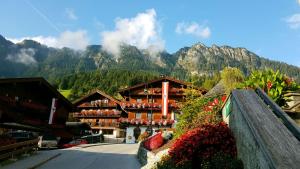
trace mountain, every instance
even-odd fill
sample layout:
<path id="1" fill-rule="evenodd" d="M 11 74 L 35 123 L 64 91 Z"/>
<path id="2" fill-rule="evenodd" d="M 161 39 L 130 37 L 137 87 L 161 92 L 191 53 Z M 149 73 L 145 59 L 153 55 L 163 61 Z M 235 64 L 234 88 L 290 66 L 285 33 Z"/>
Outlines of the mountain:
<path id="1" fill-rule="evenodd" d="M 0 69 L 0 77 L 11 77 L 42 76 L 50 80 L 56 79 L 57 77 L 69 75 L 76 73 L 98 70 L 118 69 L 122 70 L 137 71 L 141 70 L 155 72 L 159 74 L 165 74 L 174 76 L 184 78 L 190 75 L 211 75 L 227 66 L 236 67 L 240 68 L 245 74 L 249 74 L 252 70 L 268 68 L 279 70 L 300 82 L 300 68 L 282 62 L 274 61 L 264 58 L 258 56 L 254 53 L 244 48 L 235 48 L 228 46 L 220 46 L 212 45 L 212 47 L 208 47 L 203 44 L 198 43 L 190 47 L 185 47 L 172 54 L 166 52 L 154 53 L 149 50 L 140 50 L 134 46 L 126 45 L 121 46 L 119 57 L 114 56 L 103 49 L 101 45 L 90 45 L 83 51 L 78 51 L 68 48 L 59 49 L 46 46 L 32 40 L 25 40 L 20 43 L 14 44 L 0 35 L 0 62 L 2 63 Z"/>

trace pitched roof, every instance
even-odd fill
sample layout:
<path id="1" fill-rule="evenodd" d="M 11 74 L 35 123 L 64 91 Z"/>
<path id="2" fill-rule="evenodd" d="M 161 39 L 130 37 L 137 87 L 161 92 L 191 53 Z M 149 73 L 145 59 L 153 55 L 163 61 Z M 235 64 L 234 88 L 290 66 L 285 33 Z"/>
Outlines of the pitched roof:
<path id="1" fill-rule="evenodd" d="M 148 81 L 149 82 L 142 83 L 129 87 L 119 90 L 119 93 L 122 93 L 128 91 L 132 89 L 138 88 L 149 84 L 165 80 L 171 81 L 176 83 L 181 84 L 185 86 L 192 86 L 192 84 L 181 80 L 176 79 L 171 77 L 165 76 L 152 80 Z M 206 90 L 201 88 L 197 88 L 197 86 L 195 89 L 206 92 Z"/>
<path id="2" fill-rule="evenodd" d="M 76 106 L 82 102 L 84 100 L 96 94 L 99 94 L 109 99 L 118 104 L 120 104 L 120 101 L 116 99 L 102 91 L 98 90 L 95 90 L 86 95 L 73 102 L 74 105 Z"/>
<path id="3" fill-rule="evenodd" d="M 8 78 L 0 79 L 0 86 L 1 84 L 5 84 L 14 83 L 12 84 L 21 83 L 30 83 L 35 82 L 43 85 L 47 87 L 51 93 L 52 93 L 59 99 L 63 101 L 63 102 L 70 110 L 74 108 L 72 103 L 67 99 L 55 88 L 47 81 L 44 78 L 40 77 L 33 77 L 29 78 Z"/>

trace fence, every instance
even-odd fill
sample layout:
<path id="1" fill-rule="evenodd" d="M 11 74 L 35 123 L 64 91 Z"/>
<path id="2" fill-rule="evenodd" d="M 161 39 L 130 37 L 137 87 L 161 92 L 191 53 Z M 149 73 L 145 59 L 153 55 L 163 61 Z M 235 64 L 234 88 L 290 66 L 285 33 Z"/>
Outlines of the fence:
<path id="1" fill-rule="evenodd" d="M 38 139 L 33 139 L 35 140 L 32 140 L 16 143 L 0 147 L 0 161 L 12 157 L 10 158 L 14 158 L 15 155 L 26 153 L 33 150 L 36 150 L 38 143 Z"/>

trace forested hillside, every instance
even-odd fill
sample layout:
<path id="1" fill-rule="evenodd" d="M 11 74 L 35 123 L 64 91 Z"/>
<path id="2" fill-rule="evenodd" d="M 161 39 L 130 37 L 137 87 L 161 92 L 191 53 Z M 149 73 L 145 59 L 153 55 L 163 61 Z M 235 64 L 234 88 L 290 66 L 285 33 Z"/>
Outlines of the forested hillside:
<path id="1" fill-rule="evenodd" d="M 91 89 L 97 87 L 113 95 L 121 87 L 127 86 L 156 77 L 162 74 L 175 77 L 182 80 L 193 81 L 199 85 L 210 86 L 215 83 L 215 80 L 210 81 L 211 77 L 217 74 L 226 67 L 238 67 L 245 75 L 249 75 L 252 70 L 260 70 L 268 68 L 279 71 L 293 78 L 299 83 L 300 81 L 300 68 L 295 66 L 284 63 L 263 58 L 248 50 L 240 47 L 220 46 L 213 45 L 208 47 L 201 43 L 197 43 L 190 47 L 185 47 L 172 54 L 166 52 L 154 53 L 147 49 L 141 50 L 134 46 L 123 44 L 120 49 L 120 54 L 115 56 L 105 51 L 101 45 L 93 45 L 87 46 L 85 50 L 79 51 L 68 48 L 56 48 L 48 47 L 32 40 L 24 40 L 23 42 L 15 44 L 7 40 L 0 35 L 0 77 L 23 77 L 42 76 L 54 84 L 59 84 L 61 89 L 73 89 L 72 99 L 76 98 Z M 219 76 L 215 76 L 217 80 Z"/>

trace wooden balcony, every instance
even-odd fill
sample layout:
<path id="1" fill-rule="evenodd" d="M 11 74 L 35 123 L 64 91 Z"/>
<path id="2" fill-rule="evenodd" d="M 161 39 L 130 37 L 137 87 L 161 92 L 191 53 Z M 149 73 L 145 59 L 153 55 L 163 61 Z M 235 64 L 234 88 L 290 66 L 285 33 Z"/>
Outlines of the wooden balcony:
<path id="1" fill-rule="evenodd" d="M 78 108 L 86 109 L 91 108 L 112 108 L 117 107 L 117 104 L 115 103 L 100 103 L 96 102 L 90 103 L 91 102 L 88 102 L 81 104 Z"/>
<path id="2" fill-rule="evenodd" d="M 130 93 L 131 96 L 141 95 L 145 95 L 145 96 L 147 95 L 152 96 L 150 95 L 157 96 L 162 95 L 162 89 L 160 88 L 154 88 L 152 89 L 148 89 L 148 93 L 147 93 L 143 91 L 138 92 L 134 93 Z M 168 93 L 170 94 L 168 95 L 174 95 L 183 96 L 184 94 L 184 89 L 178 88 L 170 88 Z"/>
<path id="3" fill-rule="evenodd" d="M 87 114 L 79 113 L 74 113 L 73 116 L 75 118 L 119 118 L 121 115 L 120 111 L 119 113 L 111 114 L 107 113 L 103 114 L 105 113 L 100 114 L 86 113 Z"/>
<path id="4" fill-rule="evenodd" d="M 126 102 L 128 103 L 123 102 L 121 105 L 122 107 L 123 108 L 127 110 L 161 110 L 162 106 L 162 104 L 156 103 L 130 103 Z M 168 106 L 168 108 L 173 109 L 178 109 L 179 107 L 180 106 L 176 103 L 169 103 Z"/>
<path id="5" fill-rule="evenodd" d="M 109 122 L 103 123 L 100 122 L 96 123 L 98 122 L 94 122 L 89 125 L 94 128 L 99 127 L 99 128 L 102 127 L 117 127 L 115 128 L 119 127 L 119 123 L 113 122 L 107 123 Z"/>

